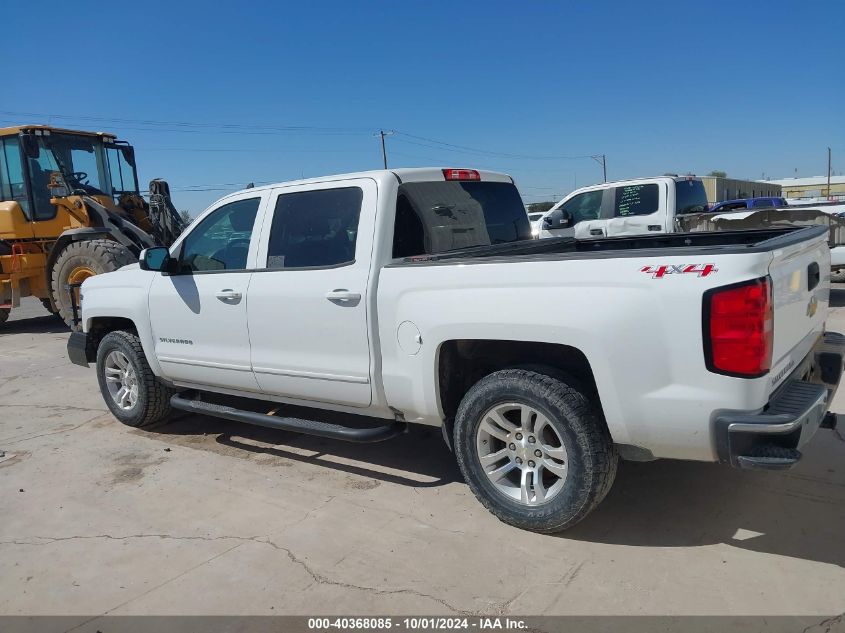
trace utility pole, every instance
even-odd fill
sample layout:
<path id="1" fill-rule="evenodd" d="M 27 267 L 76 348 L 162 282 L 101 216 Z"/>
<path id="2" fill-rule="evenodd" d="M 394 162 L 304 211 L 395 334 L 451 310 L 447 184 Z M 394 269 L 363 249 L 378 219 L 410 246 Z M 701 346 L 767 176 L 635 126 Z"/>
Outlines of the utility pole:
<path id="1" fill-rule="evenodd" d="M 828 162 L 827 183 L 827 197 L 829 201 L 831 198 L 831 148 L 829 147 L 827 148 L 828 154 Z"/>
<path id="2" fill-rule="evenodd" d="M 595 160 L 595 161 L 602 165 L 603 173 L 603 180 L 606 184 L 607 180 L 606 159 L 605 153 L 600 155 L 594 155 L 590 157 Z"/>
<path id="3" fill-rule="evenodd" d="M 380 129 L 378 133 L 377 133 L 372 136 L 380 136 L 383 159 L 384 170 L 388 168 L 387 158 L 386 153 L 385 136 L 393 135 L 395 133 L 393 130 L 387 131 Z"/>

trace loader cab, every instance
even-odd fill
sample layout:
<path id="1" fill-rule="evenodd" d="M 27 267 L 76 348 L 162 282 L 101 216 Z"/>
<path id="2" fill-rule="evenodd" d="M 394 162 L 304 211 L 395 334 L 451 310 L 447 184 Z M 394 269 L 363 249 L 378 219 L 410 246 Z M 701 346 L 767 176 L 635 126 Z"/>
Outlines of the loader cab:
<path id="1" fill-rule="evenodd" d="M 123 195 L 139 195 L 133 147 L 107 134 L 62 130 L 41 126 L 0 129 L 0 202 L 16 202 L 26 222 L 40 222 L 52 220 L 57 216 L 57 206 L 51 203 L 51 198 L 62 198 L 74 195 L 85 195 L 109 199 L 116 204 Z"/>

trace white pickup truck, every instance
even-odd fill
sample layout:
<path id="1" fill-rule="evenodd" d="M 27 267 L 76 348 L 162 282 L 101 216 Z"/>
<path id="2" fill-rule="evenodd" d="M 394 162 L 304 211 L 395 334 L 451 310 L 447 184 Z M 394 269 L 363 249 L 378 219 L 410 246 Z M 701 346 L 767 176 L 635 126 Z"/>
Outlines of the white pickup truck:
<path id="1" fill-rule="evenodd" d="M 828 227 L 832 270 L 845 269 L 845 223 L 834 205 L 808 205 L 777 208 L 728 209 L 714 213 L 708 212 L 708 201 L 702 180 L 694 177 L 663 176 L 597 184 L 573 191 L 549 210 L 538 224 L 538 238 L 571 236 L 580 239 L 678 232 L 731 230 L 793 226 L 823 225 Z"/>
<path id="2" fill-rule="evenodd" d="M 619 457 L 635 460 L 666 458 L 725 462 L 743 468 L 784 468 L 801 459 L 800 449 L 820 427 L 835 426 L 835 416 L 826 413 L 843 367 L 843 336 L 825 332 L 829 290 L 827 232 L 820 227 L 575 241 L 571 239 L 532 240 L 529 222 L 513 180 L 506 175 L 466 169 L 401 169 L 325 177 L 249 189 L 224 197 L 202 214 L 170 249 L 146 249 L 138 263 L 83 282 L 80 332 L 72 333 L 67 348 L 73 363 L 94 364 L 104 400 L 117 419 L 136 428 L 161 420 L 173 408 L 269 427 L 359 442 L 385 440 L 405 431 L 409 423 L 440 426 L 473 493 L 500 519 L 525 529 L 551 533 L 571 526 L 588 514 L 610 490 Z"/>

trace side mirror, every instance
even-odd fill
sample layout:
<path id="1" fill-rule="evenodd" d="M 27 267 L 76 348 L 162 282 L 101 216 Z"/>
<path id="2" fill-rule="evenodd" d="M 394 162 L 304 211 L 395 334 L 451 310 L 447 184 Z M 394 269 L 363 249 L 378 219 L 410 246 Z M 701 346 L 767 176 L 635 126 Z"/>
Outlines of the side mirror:
<path id="1" fill-rule="evenodd" d="M 546 230 L 565 229 L 573 226 L 573 217 L 569 212 L 559 208 L 546 215 L 543 219 L 543 228 Z"/>
<path id="2" fill-rule="evenodd" d="M 145 249 L 141 252 L 139 260 L 139 266 L 142 270 L 157 271 L 161 272 L 168 270 L 171 259 L 168 248 L 162 247 L 154 247 Z"/>

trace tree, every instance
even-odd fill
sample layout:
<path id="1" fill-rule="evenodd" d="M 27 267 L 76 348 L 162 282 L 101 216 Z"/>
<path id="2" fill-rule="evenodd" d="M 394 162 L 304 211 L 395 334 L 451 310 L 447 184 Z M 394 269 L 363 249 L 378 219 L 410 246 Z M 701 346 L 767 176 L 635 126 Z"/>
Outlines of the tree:
<path id="1" fill-rule="evenodd" d="M 543 212 L 547 211 L 553 207 L 555 203 L 553 202 L 536 202 L 528 205 L 528 212 Z"/>
<path id="2" fill-rule="evenodd" d="M 710 177 L 723 178 L 727 178 L 727 174 L 725 171 L 717 170 L 713 170 L 706 175 Z"/>
<path id="3" fill-rule="evenodd" d="M 183 222 L 187 225 L 191 223 L 193 218 L 187 210 L 183 210 L 179 212 L 181 218 Z"/>

